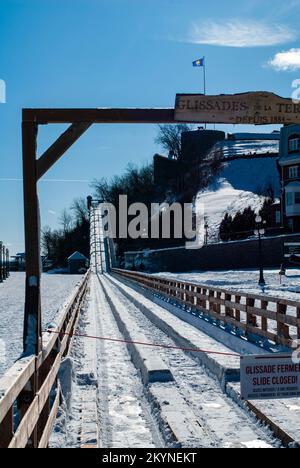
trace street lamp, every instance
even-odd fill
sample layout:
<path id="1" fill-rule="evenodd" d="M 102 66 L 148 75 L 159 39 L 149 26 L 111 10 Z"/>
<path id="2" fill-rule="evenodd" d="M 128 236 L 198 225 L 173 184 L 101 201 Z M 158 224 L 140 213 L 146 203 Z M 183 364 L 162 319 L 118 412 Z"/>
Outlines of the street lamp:
<path id="1" fill-rule="evenodd" d="M 208 239 L 209 235 L 208 232 L 209 226 L 207 221 L 206 221 L 204 226 L 205 232 L 205 237 L 204 242 L 206 246 L 208 243 Z"/>
<path id="2" fill-rule="evenodd" d="M 263 263 L 262 258 L 262 237 L 265 233 L 264 223 L 265 225 L 265 223 L 260 215 L 259 215 L 255 217 L 256 227 L 254 234 L 258 237 L 259 245 L 259 267 L 260 271 L 259 284 L 261 286 L 265 286 L 266 284 L 264 277 Z"/>

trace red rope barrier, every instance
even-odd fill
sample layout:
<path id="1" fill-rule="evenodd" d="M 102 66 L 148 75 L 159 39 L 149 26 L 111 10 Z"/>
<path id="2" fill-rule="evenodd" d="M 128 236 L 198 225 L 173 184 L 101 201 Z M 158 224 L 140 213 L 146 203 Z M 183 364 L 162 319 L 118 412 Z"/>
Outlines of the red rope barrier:
<path id="1" fill-rule="evenodd" d="M 47 330 L 46 333 L 49 333 L 61 335 L 73 337 L 78 337 L 90 339 L 94 339 L 98 340 L 118 343 L 139 345 L 143 346 L 154 347 L 164 349 L 168 349 L 179 350 L 189 352 L 193 352 L 209 354 L 229 356 L 240 357 L 240 355 L 235 353 L 230 353 L 214 351 L 191 348 L 187 348 L 183 347 L 166 345 L 161 344 L 144 342 L 127 340 L 123 339 L 119 339 L 106 337 L 94 336 L 84 334 L 74 333 L 66 333 L 53 330 Z"/>

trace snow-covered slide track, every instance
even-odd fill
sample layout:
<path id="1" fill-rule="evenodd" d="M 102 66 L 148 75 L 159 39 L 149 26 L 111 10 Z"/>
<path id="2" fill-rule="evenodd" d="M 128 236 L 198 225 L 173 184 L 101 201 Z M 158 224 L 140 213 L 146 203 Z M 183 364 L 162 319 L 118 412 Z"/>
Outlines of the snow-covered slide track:
<path id="1" fill-rule="evenodd" d="M 161 446 L 162 442 L 151 416 L 149 407 L 143 395 L 143 387 L 138 374 L 132 363 L 125 344 L 101 341 L 97 341 L 98 368 L 98 394 L 100 446 L 105 448 L 140 447 L 152 447 Z M 102 288 L 94 274 L 91 281 L 91 309 L 95 310 L 96 316 L 96 331 L 99 336 L 109 336 L 118 339 L 123 338 L 118 328 Z"/>
<path id="2" fill-rule="evenodd" d="M 114 278 L 106 275 L 98 278 L 110 303 L 110 308 L 121 330 L 125 327 L 130 331 L 130 339 L 134 341 L 141 341 L 141 336 L 149 343 L 158 343 L 169 348 L 156 348 L 152 350 L 152 356 L 162 361 L 169 370 L 174 378 L 173 382 L 153 382 L 145 386 L 145 394 L 152 405 L 152 409 L 165 440 L 166 445 L 184 447 L 272 447 L 278 445 L 278 441 L 274 439 L 269 431 L 261 427 L 251 415 L 239 407 L 228 397 L 224 394 L 218 381 L 203 369 L 197 360 L 182 350 L 170 348 L 176 348 L 177 343 L 162 330 L 159 325 L 145 316 L 143 308 L 138 307 L 138 303 L 145 301 L 143 296 Z M 199 333 L 193 327 L 189 326 L 190 333 Z M 152 304 L 155 309 L 160 307 Z"/>

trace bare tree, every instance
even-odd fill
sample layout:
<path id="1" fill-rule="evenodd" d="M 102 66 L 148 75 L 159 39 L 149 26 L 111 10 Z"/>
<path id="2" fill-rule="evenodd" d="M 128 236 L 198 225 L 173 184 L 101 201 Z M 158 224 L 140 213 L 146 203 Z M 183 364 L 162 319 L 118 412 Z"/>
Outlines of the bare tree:
<path id="1" fill-rule="evenodd" d="M 157 136 L 154 142 L 162 146 L 164 150 L 168 151 L 169 157 L 173 159 L 179 159 L 182 153 L 181 136 L 183 132 L 191 131 L 192 127 L 186 124 L 180 124 L 176 125 L 159 125 L 159 131 Z"/>
<path id="2" fill-rule="evenodd" d="M 52 248 L 52 237 L 53 235 L 50 227 L 49 226 L 45 226 L 42 231 L 42 235 L 41 240 L 43 254 L 50 258 L 52 251 L 51 246 Z"/>
<path id="3" fill-rule="evenodd" d="M 88 211 L 86 200 L 83 198 L 78 198 L 73 201 L 71 208 L 73 212 L 77 223 L 81 223 L 89 220 L 89 209 Z"/>
<path id="4" fill-rule="evenodd" d="M 70 213 L 69 213 L 67 209 L 64 209 L 61 214 L 59 218 L 59 222 L 63 230 L 64 235 L 65 235 L 71 230 L 72 224 L 72 217 Z"/>

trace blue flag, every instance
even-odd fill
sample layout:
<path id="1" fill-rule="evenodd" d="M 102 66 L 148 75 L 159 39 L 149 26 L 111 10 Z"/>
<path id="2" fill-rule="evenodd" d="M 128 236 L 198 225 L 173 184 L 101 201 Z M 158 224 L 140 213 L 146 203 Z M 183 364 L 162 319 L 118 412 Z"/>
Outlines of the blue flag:
<path id="1" fill-rule="evenodd" d="M 193 62 L 193 67 L 203 67 L 204 65 L 204 57 L 199 59 L 198 59 Z"/>

